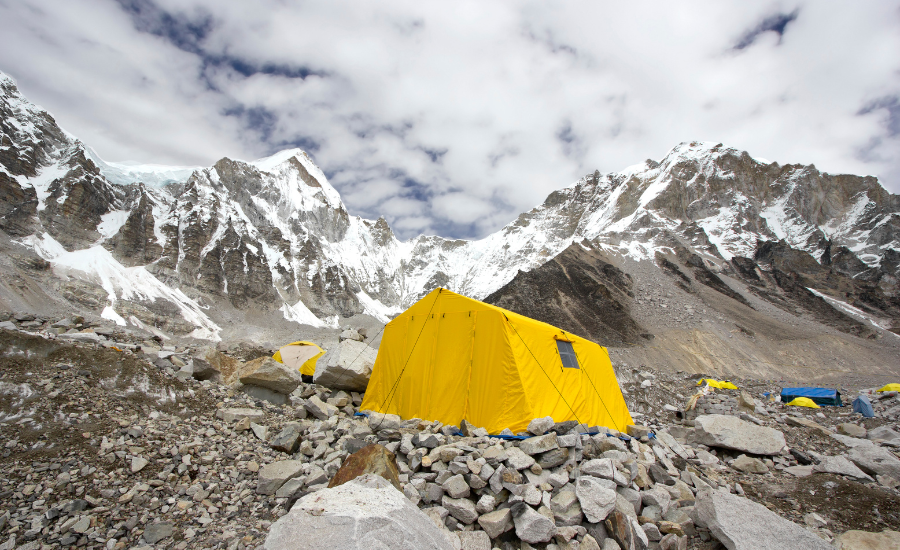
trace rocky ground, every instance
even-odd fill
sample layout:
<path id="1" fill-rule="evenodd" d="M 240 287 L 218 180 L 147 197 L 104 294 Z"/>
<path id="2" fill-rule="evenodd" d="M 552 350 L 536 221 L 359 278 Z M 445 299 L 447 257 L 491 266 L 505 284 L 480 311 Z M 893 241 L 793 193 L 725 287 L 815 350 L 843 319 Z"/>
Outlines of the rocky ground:
<path id="1" fill-rule="evenodd" d="M 268 349 L 244 345 L 218 351 L 168 345 L 136 335 L 82 326 L 73 318 L 56 329 L 39 319 L 14 321 L 15 330 L 0 329 L 0 469 L 0 548 L 261 548 L 273 524 L 307 495 L 327 498 L 327 484 L 350 454 L 374 442 L 396 455 L 398 485 L 406 499 L 430 517 L 455 548 L 713 548 L 747 536 L 733 514 L 767 524 L 778 516 L 791 537 L 827 545 L 847 531 L 900 531 L 899 434 L 893 430 L 900 415 L 900 398 L 854 384 L 840 388 L 846 403 L 860 393 L 872 396 L 877 418 L 863 420 L 848 407 L 811 410 L 785 406 L 763 396 L 781 389 L 776 381 L 732 379 L 741 390 L 715 390 L 694 400 L 699 376 L 620 366 L 617 373 L 637 426 L 627 433 L 538 419 L 531 428 L 539 436 L 519 441 L 489 437 L 472 426 L 458 427 L 378 415 L 356 416 L 362 395 L 266 373 Z M 278 394 L 285 398 L 280 406 L 265 400 Z"/>

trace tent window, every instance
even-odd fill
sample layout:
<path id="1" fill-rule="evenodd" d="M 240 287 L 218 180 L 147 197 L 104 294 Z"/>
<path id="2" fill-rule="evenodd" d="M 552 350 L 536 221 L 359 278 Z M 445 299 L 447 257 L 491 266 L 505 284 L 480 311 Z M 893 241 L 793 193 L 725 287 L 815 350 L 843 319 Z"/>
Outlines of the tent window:
<path id="1" fill-rule="evenodd" d="M 564 367 L 578 369 L 580 368 L 578 362 L 572 343 L 564 340 L 557 340 L 558 351 Z"/>

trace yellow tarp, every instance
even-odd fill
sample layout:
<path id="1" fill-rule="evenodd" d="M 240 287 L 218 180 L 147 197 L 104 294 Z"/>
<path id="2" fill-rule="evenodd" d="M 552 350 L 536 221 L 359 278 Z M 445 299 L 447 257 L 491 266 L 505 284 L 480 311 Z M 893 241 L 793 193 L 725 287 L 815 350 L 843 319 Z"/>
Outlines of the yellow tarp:
<path id="1" fill-rule="evenodd" d="M 890 383 L 879 389 L 878 392 L 891 391 L 900 391 L 900 384 L 894 383 Z"/>
<path id="2" fill-rule="evenodd" d="M 812 408 L 821 408 L 813 400 L 805 397 L 797 397 L 791 401 L 786 405 L 791 406 L 798 406 Z"/>
<path id="3" fill-rule="evenodd" d="M 606 349 L 592 342 L 565 332 L 550 325 L 438 288 L 423 298 L 387 325 L 360 410 L 396 414 L 405 419 L 416 418 L 459 426 L 463 418 L 495 435 L 507 427 L 514 432 L 524 431 L 533 418 L 550 416 L 557 422 L 576 420 L 589 426 L 604 426 L 623 431 L 633 422 L 618 384 Z M 580 368 L 564 368 L 557 340 L 571 343 Z"/>
<path id="4" fill-rule="evenodd" d="M 273 356 L 274 360 L 285 364 L 290 367 L 297 368 L 301 374 L 310 376 L 314 375 L 317 361 L 325 352 L 324 350 L 314 343 L 305 341 L 298 341 L 286 345 L 279 349 Z M 300 347 L 295 349 L 290 346 Z"/>
<path id="5" fill-rule="evenodd" d="M 711 387 L 722 389 L 732 389 L 736 390 L 740 388 L 728 381 L 720 381 L 712 379 L 701 379 L 696 385 L 701 385 L 705 381 Z"/>

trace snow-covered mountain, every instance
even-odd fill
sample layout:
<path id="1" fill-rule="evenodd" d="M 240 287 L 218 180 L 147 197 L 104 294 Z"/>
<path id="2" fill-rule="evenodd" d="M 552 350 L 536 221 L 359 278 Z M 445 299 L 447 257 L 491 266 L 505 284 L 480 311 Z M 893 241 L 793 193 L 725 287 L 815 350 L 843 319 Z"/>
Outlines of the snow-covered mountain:
<path id="1" fill-rule="evenodd" d="M 692 142 L 678 145 L 659 162 L 649 161 L 612 174 L 595 173 L 549 195 L 545 202 L 485 239 L 470 241 L 424 236 L 400 242 L 384 219 L 368 220 L 350 214 L 336 191 L 306 152 L 294 148 L 251 163 L 224 158 L 207 169 L 106 163 L 84 144 L 58 127 L 50 114 L 25 100 L 11 79 L 0 74 L 0 227 L 16 249 L 48 261 L 57 282 L 52 295 L 116 321 L 199 337 L 216 338 L 221 311 L 278 311 L 285 319 L 315 326 L 336 326 L 341 318 L 364 312 L 384 321 L 438 285 L 481 299 L 511 281 L 518 272 L 535 269 L 574 243 L 586 240 L 613 253 L 644 259 L 681 247 L 697 252 L 714 270 L 735 256 L 753 256 L 759 241 L 782 241 L 826 263 L 839 251 L 857 260 L 841 264 L 896 288 L 900 257 L 900 198 L 885 191 L 874 177 L 825 174 L 812 166 L 772 164 L 721 144 Z"/>

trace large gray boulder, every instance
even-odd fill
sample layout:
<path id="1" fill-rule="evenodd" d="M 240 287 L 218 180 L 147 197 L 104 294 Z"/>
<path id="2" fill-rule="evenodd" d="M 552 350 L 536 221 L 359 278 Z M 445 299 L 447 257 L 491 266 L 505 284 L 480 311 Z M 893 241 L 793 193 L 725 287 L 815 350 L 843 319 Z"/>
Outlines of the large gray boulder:
<path id="1" fill-rule="evenodd" d="M 698 493 L 693 516 L 695 524 L 709 529 L 713 536 L 729 550 L 756 550 L 762 548 L 769 550 L 832 550 L 831 544 L 799 525 L 783 518 L 763 506 L 743 497 L 717 490 L 705 490 Z"/>
<path id="2" fill-rule="evenodd" d="M 873 444 L 871 445 L 863 445 L 851 448 L 848 455 L 850 460 L 859 467 L 862 471 L 871 475 L 878 475 L 889 476 L 895 479 L 900 479 L 900 460 L 891 452 L 885 448 Z"/>
<path id="3" fill-rule="evenodd" d="M 774 455 L 779 454 L 786 444 L 784 436 L 780 431 L 775 429 L 756 425 L 742 420 L 734 416 L 713 414 L 698 416 L 695 420 L 694 441 L 712 447 L 718 447 L 736 450 L 757 455 Z"/>
<path id="4" fill-rule="evenodd" d="M 301 382 L 300 373 L 269 357 L 262 357 L 248 362 L 241 367 L 238 377 L 242 384 L 262 387 L 283 395 L 288 395 L 296 389 Z"/>
<path id="5" fill-rule="evenodd" d="M 354 550 L 385 549 L 411 550 L 426 549 L 451 550 L 460 547 L 459 541 L 451 541 L 451 533 L 436 526 L 434 522 L 382 477 L 370 473 L 334 488 L 321 490 L 302 497 L 288 513 L 272 525 L 264 544 L 265 550 L 309 550 L 325 548 Z"/>
<path id="6" fill-rule="evenodd" d="M 343 340 L 338 346 L 329 350 L 323 358 L 318 361 L 314 379 L 315 383 L 334 389 L 362 392 L 366 390 L 377 355 L 377 350 L 372 348 L 365 344 L 354 340 Z"/>

